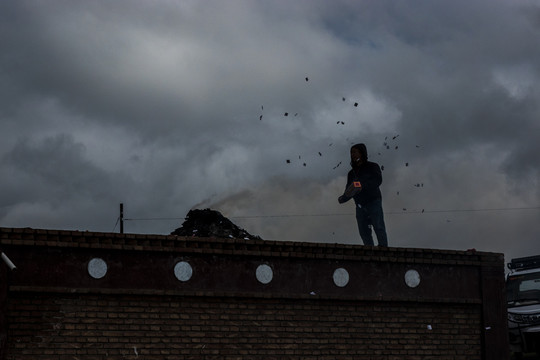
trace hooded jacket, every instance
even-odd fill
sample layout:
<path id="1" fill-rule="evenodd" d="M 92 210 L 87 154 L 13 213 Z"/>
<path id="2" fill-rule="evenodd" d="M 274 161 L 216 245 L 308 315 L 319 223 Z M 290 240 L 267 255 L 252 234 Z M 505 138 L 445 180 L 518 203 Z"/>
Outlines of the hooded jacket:
<path id="1" fill-rule="evenodd" d="M 365 145 L 361 144 L 353 145 L 353 148 L 357 148 L 361 153 L 363 161 L 359 164 L 351 163 L 352 168 L 347 175 L 347 183 L 344 194 L 340 197 L 339 202 L 342 203 L 354 198 L 355 203 L 362 206 L 378 199 L 382 199 L 382 195 L 379 187 L 382 183 L 382 173 L 378 164 L 367 160 L 367 151 Z M 361 186 L 360 190 L 354 188 L 354 182 L 360 182 Z"/>

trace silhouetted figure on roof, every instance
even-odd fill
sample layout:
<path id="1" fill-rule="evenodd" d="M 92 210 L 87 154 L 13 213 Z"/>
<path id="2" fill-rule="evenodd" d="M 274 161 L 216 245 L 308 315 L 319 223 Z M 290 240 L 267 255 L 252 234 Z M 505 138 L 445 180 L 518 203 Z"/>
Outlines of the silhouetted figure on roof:
<path id="1" fill-rule="evenodd" d="M 351 147 L 350 152 L 352 169 L 348 172 L 347 183 L 344 194 L 338 198 L 339 203 L 344 203 L 353 198 L 356 205 L 356 218 L 360 235 L 365 245 L 374 245 L 370 224 L 372 226 L 376 234 L 379 246 L 388 246 L 387 236 L 385 226 L 382 205 L 382 196 L 379 187 L 382 182 L 382 173 L 378 164 L 373 162 L 368 161 L 367 147 L 363 144 L 356 144 Z"/>

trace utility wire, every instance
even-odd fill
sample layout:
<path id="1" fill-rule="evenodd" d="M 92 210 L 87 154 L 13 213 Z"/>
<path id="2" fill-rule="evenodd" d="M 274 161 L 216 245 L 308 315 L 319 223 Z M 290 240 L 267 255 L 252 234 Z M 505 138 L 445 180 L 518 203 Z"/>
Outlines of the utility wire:
<path id="1" fill-rule="evenodd" d="M 393 211 L 385 212 L 385 215 L 399 215 L 425 213 L 451 213 L 474 212 L 484 212 L 507 211 L 532 210 L 540 210 L 540 206 L 534 207 L 523 207 L 501 208 L 464 209 L 453 209 L 431 210 L 411 210 Z M 348 216 L 355 215 L 352 213 L 336 213 L 332 214 L 294 214 L 272 215 L 257 215 L 235 216 L 231 216 L 230 218 L 242 219 L 263 218 L 279 218 L 302 217 L 320 217 L 343 216 Z M 185 217 L 155 217 L 151 218 L 124 218 L 124 221 L 149 221 L 172 220 L 176 220 L 185 219 Z"/>
<path id="2" fill-rule="evenodd" d="M 113 232 L 114 232 L 120 220 L 120 217 L 118 217 L 114 227 L 112 231 Z"/>
<path id="3" fill-rule="evenodd" d="M 384 212 L 385 215 L 407 214 L 428 213 L 445 213 L 468 212 L 476 212 L 499 211 L 505 211 L 528 210 L 540 210 L 540 207 L 520 207 L 518 208 L 496 208 L 474 209 L 464 209 L 442 210 L 412 210 L 394 211 Z M 299 214 L 277 215 L 263 215 L 241 216 L 233 216 L 230 218 L 263 218 L 286 217 L 316 217 L 339 216 L 349 216 L 353 213 L 336 213 L 334 214 Z"/>
<path id="4" fill-rule="evenodd" d="M 384 213 L 387 214 L 394 214 L 417 213 L 439 213 L 474 212 L 479 212 L 502 211 L 506 211 L 529 210 L 540 210 L 540 207 L 516 207 L 514 208 L 494 208 L 472 209 L 466 209 L 444 210 L 413 210 L 409 211 L 405 210 L 400 212 L 396 211 Z"/>
<path id="5" fill-rule="evenodd" d="M 164 220 L 174 220 L 185 219 L 185 216 L 181 217 L 164 217 L 146 218 L 124 218 L 124 221 L 145 221 Z"/>

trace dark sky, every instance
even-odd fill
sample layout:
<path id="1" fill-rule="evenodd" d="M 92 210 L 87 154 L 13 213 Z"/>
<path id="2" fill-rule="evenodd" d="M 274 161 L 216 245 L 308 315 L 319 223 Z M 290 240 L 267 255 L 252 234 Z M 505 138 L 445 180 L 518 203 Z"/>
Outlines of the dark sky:
<path id="1" fill-rule="evenodd" d="M 125 203 L 125 232 L 168 234 L 180 225 L 191 208 L 214 208 L 249 232 L 269 240 L 359 244 L 352 202 L 339 206 L 337 200 L 345 185 L 351 144 L 366 143 L 370 159 L 384 166 L 382 192 L 390 246 L 503 252 L 507 258 L 540 254 L 540 45 L 540 4 L 536 1 L 469 0 L 445 1 L 216 1 L 14 1 L 0 1 L 0 226 L 116 232 L 119 203 Z"/>

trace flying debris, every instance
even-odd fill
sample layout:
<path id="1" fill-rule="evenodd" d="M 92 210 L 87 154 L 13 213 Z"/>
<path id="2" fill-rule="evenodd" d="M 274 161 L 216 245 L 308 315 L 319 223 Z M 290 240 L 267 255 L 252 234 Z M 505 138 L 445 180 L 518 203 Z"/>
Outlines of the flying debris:
<path id="1" fill-rule="evenodd" d="M 423 208 L 421 212 L 424 213 L 425 210 Z"/>
<path id="2" fill-rule="evenodd" d="M 396 151 L 398 148 L 398 146 L 395 146 Z"/>
<path id="3" fill-rule="evenodd" d="M 344 97 L 342 97 L 342 101 L 346 101 L 346 98 Z"/>
<path id="4" fill-rule="evenodd" d="M 306 82 L 310 80 L 309 79 L 307 76 L 305 79 Z"/>
<path id="5" fill-rule="evenodd" d="M 288 112 L 286 112 L 285 111 L 284 116 L 288 116 Z"/>
<path id="6" fill-rule="evenodd" d="M 384 171 L 384 166 L 381 166 L 381 170 Z"/>
<path id="7" fill-rule="evenodd" d="M 399 138 L 399 134 L 395 136 L 394 135 L 392 139 L 395 140 L 398 136 Z"/>
<path id="8" fill-rule="evenodd" d="M 306 163 L 303 163 L 304 168 L 306 165 Z"/>
<path id="9" fill-rule="evenodd" d="M 286 161 L 287 164 L 290 164 L 291 162 L 290 158 L 289 160 L 288 158 Z"/>
<path id="10" fill-rule="evenodd" d="M 342 162 L 341 161 L 334 167 L 333 168 L 334 170 L 340 166 Z"/>
<path id="11" fill-rule="evenodd" d="M 397 191 L 397 195 L 399 196 L 399 191 Z"/>
<path id="12" fill-rule="evenodd" d="M 409 165 L 408 161 L 407 163 L 406 161 L 405 166 L 408 167 Z"/>
<path id="13" fill-rule="evenodd" d="M 262 104 L 261 106 L 261 110 L 264 110 L 264 106 Z"/>
<path id="14" fill-rule="evenodd" d="M 298 114 L 299 113 L 295 113 L 294 117 L 295 115 L 295 118 Z"/>
<path id="15" fill-rule="evenodd" d="M 403 208 L 403 211 L 407 211 L 407 209 L 405 208 Z"/>
<path id="16" fill-rule="evenodd" d="M 261 121 L 263 117 L 263 115 L 260 115 L 259 120 Z"/>
<path id="17" fill-rule="evenodd" d="M 357 101 L 356 103 L 355 101 L 354 106 L 357 107 L 358 105 Z"/>
<path id="18" fill-rule="evenodd" d="M 322 153 L 320 152 L 318 152 L 319 156 L 322 156 Z"/>

